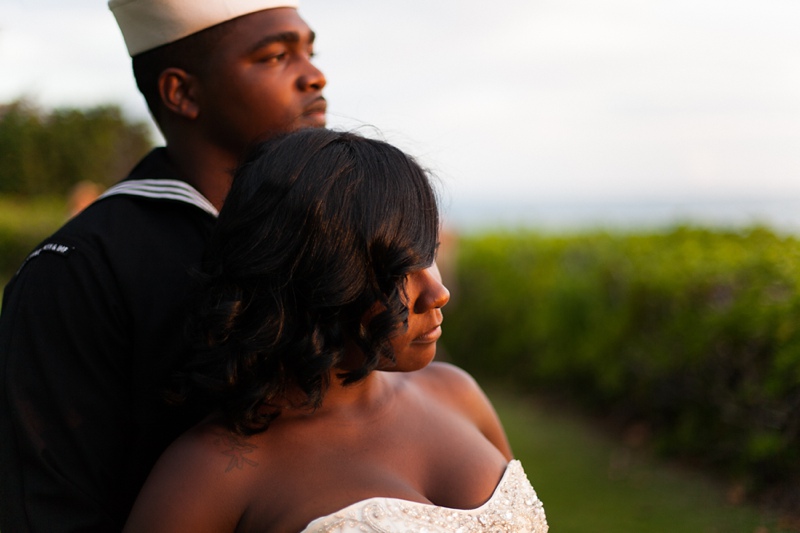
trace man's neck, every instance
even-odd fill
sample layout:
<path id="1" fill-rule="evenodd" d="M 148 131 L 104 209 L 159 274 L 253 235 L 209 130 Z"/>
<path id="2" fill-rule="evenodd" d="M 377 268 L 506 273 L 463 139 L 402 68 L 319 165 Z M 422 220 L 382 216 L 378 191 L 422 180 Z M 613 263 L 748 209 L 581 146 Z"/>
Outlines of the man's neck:
<path id="1" fill-rule="evenodd" d="M 178 172 L 180 177 L 196 189 L 220 211 L 230 188 L 234 169 L 237 163 L 236 158 L 226 151 L 214 146 L 205 146 L 201 148 L 190 149 L 177 143 L 170 143 L 166 148 L 168 156 Z"/>

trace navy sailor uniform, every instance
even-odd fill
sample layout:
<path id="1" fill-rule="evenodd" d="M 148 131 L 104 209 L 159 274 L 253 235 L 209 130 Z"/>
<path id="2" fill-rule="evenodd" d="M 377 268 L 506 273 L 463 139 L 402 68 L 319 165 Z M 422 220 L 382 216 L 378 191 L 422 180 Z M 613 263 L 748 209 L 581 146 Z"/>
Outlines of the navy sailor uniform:
<path id="1" fill-rule="evenodd" d="M 140 487 L 158 456 L 171 441 L 199 419 L 202 408 L 169 406 L 162 397 L 166 379 L 179 365 L 188 352 L 184 334 L 187 300 L 194 284 L 189 272 L 200 263 L 207 238 L 215 220 L 216 210 L 202 195 L 180 179 L 161 147 L 148 154 L 122 183 L 115 186 L 36 248 L 5 289 L 0 327 L 0 532 L 120 531 Z"/>

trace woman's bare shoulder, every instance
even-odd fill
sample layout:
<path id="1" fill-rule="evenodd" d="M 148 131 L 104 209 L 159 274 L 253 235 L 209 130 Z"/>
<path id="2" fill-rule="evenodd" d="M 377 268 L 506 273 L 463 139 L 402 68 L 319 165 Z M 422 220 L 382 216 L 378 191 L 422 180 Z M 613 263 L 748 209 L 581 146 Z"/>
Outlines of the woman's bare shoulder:
<path id="1" fill-rule="evenodd" d="M 487 411 L 493 412 L 492 406 L 477 381 L 466 371 L 452 364 L 443 362 L 434 362 L 418 372 L 412 373 L 415 382 L 427 397 L 443 402 L 459 412 L 472 419 L 482 419 Z"/>
<path id="2" fill-rule="evenodd" d="M 480 430 L 508 459 L 512 458 L 511 450 L 501 423 L 491 402 L 475 379 L 466 371 L 452 364 L 441 362 L 435 362 L 416 373 L 415 381 L 424 393 L 430 398 L 434 398 L 447 405 L 451 409 L 472 421 Z"/>
<path id="3" fill-rule="evenodd" d="M 202 476 L 209 482 L 214 482 L 230 488 L 244 481 L 260 464 L 261 456 L 258 436 L 249 436 L 237 434 L 218 422 L 205 422 L 186 432 L 165 451 L 156 466 L 172 472 L 176 470 L 190 470 L 198 476 Z"/>
<path id="4" fill-rule="evenodd" d="M 424 387 L 434 393 L 457 397 L 461 399 L 471 396 L 483 397 L 483 392 L 474 378 L 466 371 L 452 364 L 444 362 L 433 362 L 425 368 L 410 374 L 420 386 Z"/>
<path id="5" fill-rule="evenodd" d="M 185 433 L 169 446 L 156 463 L 139 495 L 129 518 L 125 531 L 234 531 L 239 520 L 247 508 L 249 488 L 253 482 L 261 458 L 253 438 L 237 435 L 220 424 L 203 423 Z"/>

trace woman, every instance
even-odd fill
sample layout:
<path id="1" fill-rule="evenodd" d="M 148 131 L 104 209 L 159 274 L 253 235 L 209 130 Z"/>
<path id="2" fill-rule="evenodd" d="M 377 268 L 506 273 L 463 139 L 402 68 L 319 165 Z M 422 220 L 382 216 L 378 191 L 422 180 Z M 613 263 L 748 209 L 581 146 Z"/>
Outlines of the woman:
<path id="1" fill-rule="evenodd" d="M 162 456 L 142 490 L 126 526 L 126 531 L 213 531 L 296 532 L 341 531 L 547 531 L 544 512 L 519 463 L 513 459 L 505 434 L 489 401 L 471 377 L 451 365 L 433 362 L 442 322 L 442 308 L 450 298 L 435 266 L 439 221 L 435 194 L 424 171 L 410 158 L 389 144 L 349 134 L 309 128 L 260 145 L 237 173 L 206 254 L 204 300 L 198 307 L 199 352 L 186 373 L 194 388 L 211 398 L 219 410 L 173 444 Z"/>

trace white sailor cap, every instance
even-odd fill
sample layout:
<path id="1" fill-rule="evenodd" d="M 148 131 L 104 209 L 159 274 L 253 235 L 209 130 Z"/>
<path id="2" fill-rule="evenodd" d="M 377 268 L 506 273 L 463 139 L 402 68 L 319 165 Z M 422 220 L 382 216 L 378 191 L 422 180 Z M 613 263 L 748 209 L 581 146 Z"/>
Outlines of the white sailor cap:
<path id="1" fill-rule="evenodd" d="M 175 41 L 205 29 L 241 16 L 263 10 L 284 7 L 297 8 L 299 0 L 108 0 L 108 6 L 114 15 L 122 32 L 128 51 L 131 56 Z"/>

